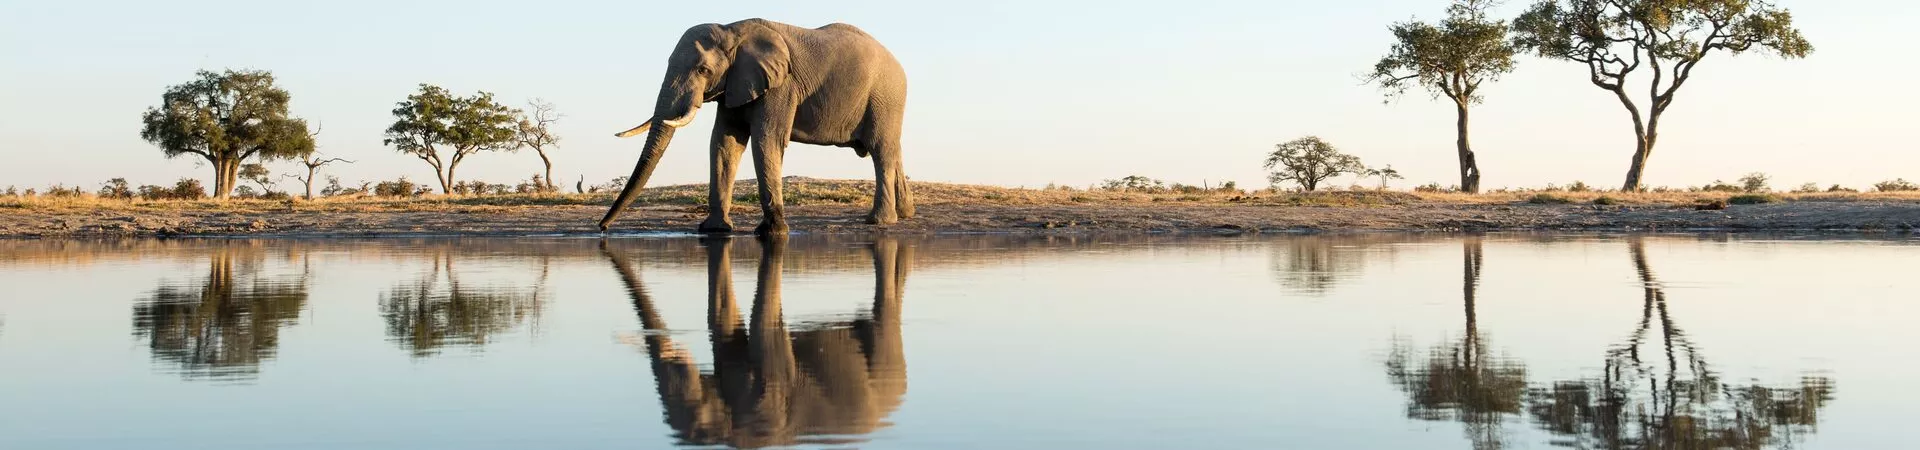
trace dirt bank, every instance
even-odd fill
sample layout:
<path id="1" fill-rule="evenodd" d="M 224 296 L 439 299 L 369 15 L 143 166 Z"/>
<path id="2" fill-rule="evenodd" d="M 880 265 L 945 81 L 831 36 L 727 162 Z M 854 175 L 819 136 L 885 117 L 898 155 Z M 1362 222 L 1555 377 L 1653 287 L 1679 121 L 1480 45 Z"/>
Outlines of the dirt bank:
<path id="1" fill-rule="evenodd" d="M 964 232 L 1059 233 L 1127 231 L 1232 233 L 1237 232 L 1415 230 L 1677 230 L 1689 229 L 1911 231 L 1920 224 L 1920 203 L 1903 201 L 1797 202 L 1732 206 L 1722 210 L 1698 210 L 1686 205 L 1562 205 L 1417 202 L 1410 204 L 1358 206 L 1297 206 L 1251 203 L 1056 204 L 1028 205 L 947 203 L 922 205 L 919 217 L 893 226 L 877 227 L 863 223 L 864 205 L 802 205 L 788 208 L 791 229 L 806 233 L 929 233 Z M 61 237 L 238 235 L 322 236 L 596 234 L 595 224 L 606 207 L 591 205 L 446 206 L 431 208 L 351 208 L 292 205 L 210 209 L 172 208 L 132 208 L 0 209 L 0 237 Z M 704 216 L 701 206 L 639 206 L 616 225 L 617 232 L 690 232 Z M 757 211 L 738 208 L 734 216 L 740 229 L 749 231 L 758 219 Z"/>

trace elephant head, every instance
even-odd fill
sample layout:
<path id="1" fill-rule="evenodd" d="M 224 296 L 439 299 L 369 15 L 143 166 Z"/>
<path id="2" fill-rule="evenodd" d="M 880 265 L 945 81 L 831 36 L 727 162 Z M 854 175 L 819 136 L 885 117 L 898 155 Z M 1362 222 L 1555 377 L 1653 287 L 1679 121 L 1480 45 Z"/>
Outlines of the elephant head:
<path id="1" fill-rule="evenodd" d="M 616 135 L 623 138 L 649 133 L 643 152 L 625 186 L 599 225 L 605 231 L 645 185 L 669 143 L 675 130 L 691 123 L 702 103 L 719 100 L 725 108 L 736 108 L 756 100 L 770 89 L 778 88 L 785 83 L 791 58 L 785 36 L 759 21 L 747 21 L 729 25 L 703 24 L 687 29 L 670 55 L 651 119 Z"/>

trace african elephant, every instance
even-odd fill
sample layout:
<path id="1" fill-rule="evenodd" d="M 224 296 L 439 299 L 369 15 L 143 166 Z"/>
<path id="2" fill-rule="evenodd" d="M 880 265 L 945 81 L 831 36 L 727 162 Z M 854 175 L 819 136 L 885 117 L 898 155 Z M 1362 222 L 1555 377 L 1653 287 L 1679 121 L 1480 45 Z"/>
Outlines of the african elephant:
<path id="1" fill-rule="evenodd" d="M 630 178 L 599 226 L 606 231 L 647 182 L 677 128 L 688 125 L 704 102 L 719 102 L 710 148 L 709 217 L 698 227 L 701 232 L 726 233 L 734 229 L 728 214 L 738 159 L 747 144 L 752 146 L 763 216 L 756 233 L 786 233 L 781 184 L 782 160 L 789 141 L 852 148 L 859 157 L 871 156 L 877 178 L 872 209 L 866 220 L 872 224 L 889 224 L 914 215 L 913 200 L 901 167 L 901 131 L 906 92 L 905 72 L 891 53 L 872 37 L 854 26 L 837 23 L 810 29 L 759 19 L 751 19 L 728 24 L 701 24 L 686 30 L 670 56 L 651 119 L 615 136 L 625 138 L 648 132 L 644 150 Z"/>
<path id="2" fill-rule="evenodd" d="M 681 444 L 743 448 L 803 445 L 847 445 L 854 438 L 885 426 L 884 418 L 898 408 L 907 388 L 900 314 L 902 293 L 910 259 L 910 247 L 887 237 L 871 245 L 876 278 L 871 317 L 788 325 L 782 312 L 781 279 L 787 237 L 776 235 L 762 239 L 757 282 L 749 319 L 743 323 L 732 288 L 731 244 L 728 238 L 703 239 L 708 259 L 707 323 L 713 356 L 711 373 L 703 373 L 692 356 L 674 341 L 669 328 L 640 277 L 638 266 L 616 251 L 604 250 L 626 285 L 645 332 L 635 344 L 646 349 L 666 421 Z"/>

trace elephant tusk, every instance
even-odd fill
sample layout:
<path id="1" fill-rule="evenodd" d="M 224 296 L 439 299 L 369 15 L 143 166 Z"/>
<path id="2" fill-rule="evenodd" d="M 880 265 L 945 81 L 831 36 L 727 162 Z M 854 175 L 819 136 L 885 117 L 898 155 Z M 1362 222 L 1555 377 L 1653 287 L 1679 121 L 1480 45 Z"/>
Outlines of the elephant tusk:
<path id="1" fill-rule="evenodd" d="M 619 138 L 627 138 L 641 134 L 647 131 L 651 126 L 653 122 L 650 120 L 623 132 L 614 135 Z"/>
<path id="2" fill-rule="evenodd" d="M 691 123 L 697 114 L 698 108 L 696 107 L 690 109 L 686 115 L 678 119 L 666 120 L 661 121 L 662 124 L 673 128 L 681 128 Z"/>

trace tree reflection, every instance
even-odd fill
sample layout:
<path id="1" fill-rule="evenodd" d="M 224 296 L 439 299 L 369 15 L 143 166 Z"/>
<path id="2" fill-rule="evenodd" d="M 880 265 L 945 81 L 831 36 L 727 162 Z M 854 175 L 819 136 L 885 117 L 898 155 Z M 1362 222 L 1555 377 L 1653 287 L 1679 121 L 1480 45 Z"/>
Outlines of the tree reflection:
<path id="1" fill-rule="evenodd" d="M 703 241 L 708 257 L 708 328 L 714 355 L 711 373 L 700 372 L 692 355 L 675 343 L 642 281 L 637 266 L 615 251 L 605 251 L 628 289 L 646 333 L 639 344 L 647 351 L 668 425 L 681 445 L 752 447 L 803 445 L 843 445 L 862 441 L 859 436 L 884 426 L 883 419 L 899 406 L 907 386 L 899 317 L 903 284 L 907 275 L 910 248 L 888 237 L 870 245 L 876 280 L 872 311 L 848 322 L 786 324 L 781 309 L 781 275 L 787 243 L 785 236 L 763 239 L 757 284 L 749 321 L 742 322 L 732 291 L 730 243 L 725 237 Z"/>
<path id="2" fill-rule="evenodd" d="M 1813 432 L 1821 408 L 1833 398 L 1833 380 L 1810 375 L 1791 386 L 1739 385 L 1724 382 L 1670 315 L 1664 289 L 1649 266 L 1642 238 L 1632 238 L 1628 246 L 1642 285 L 1643 297 L 1641 320 L 1625 342 L 1607 351 L 1603 372 L 1596 378 L 1558 382 L 1530 391 L 1530 412 L 1539 427 L 1568 440 L 1563 444 L 1578 448 L 1643 449 L 1756 449 L 1792 446 L 1800 434 Z M 1658 353 L 1647 354 L 1648 341 L 1656 341 Z"/>
<path id="3" fill-rule="evenodd" d="M 446 346 L 483 348 L 493 336 L 512 331 L 532 317 L 537 317 L 544 303 L 542 296 L 547 272 L 543 259 L 540 282 L 530 289 L 518 289 L 493 285 L 476 286 L 463 283 L 451 256 L 443 254 L 435 257 L 432 271 L 413 281 L 397 285 L 381 295 L 380 309 L 389 339 L 416 357 L 432 356 Z"/>
<path id="4" fill-rule="evenodd" d="M 308 298 L 306 273 L 292 277 L 266 277 L 260 275 L 262 254 L 258 249 L 226 246 L 211 251 L 206 278 L 187 285 L 162 284 L 149 296 L 135 302 L 132 310 L 134 335 L 147 341 L 152 357 L 175 364 L 180 374 L 189 378 L 250 378 L 258 375 L 259 364 L 276 356 L 279 329 L 297 322 Z"/>
<path id="5" fill-rule="evenodd" d="M 1388 377 L 1408 396 L 1407 414 L 1410 418 L 1433 421 L 1458 420 L 1465 426 L 1466 433 L 1476 449 L 1496 449 L 1505 446 L 1501 426 L 1507 417 L 1520 415 L 1526 390 L 1526 369 L 1520 362 L 1505 358 L 1488 356 L 1488 345 L 1477 329 L 1476 296 L 1483 260 L 1481 239 L 1469 238 L 1463 241 L 1463 293 L 1465 333 L 1459 341 L 1428 350 L 1423 358 L 1407 344 L 1397 341 L 1387 364 Z"/>

